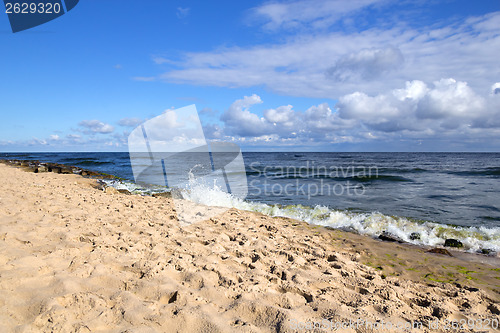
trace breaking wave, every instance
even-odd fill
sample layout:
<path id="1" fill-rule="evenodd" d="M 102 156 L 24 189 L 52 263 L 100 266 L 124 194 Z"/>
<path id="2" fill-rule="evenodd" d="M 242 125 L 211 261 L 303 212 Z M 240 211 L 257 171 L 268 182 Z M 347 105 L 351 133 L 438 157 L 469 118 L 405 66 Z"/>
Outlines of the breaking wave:
<path id="1" fill-rule="evenodd" d="M 181 191 L 183 198 L 203 205 L 233 208 L 261 213 L 273 217 L 286 217 L 306 222 L 312 224 L 355 232 L 373 237 L 377 237 L 385 232 L 404 242 L 422 246 L 439 246 L 444 245 L 446 239 L 456 239 L 462 242 L 466 251 L 470 252 L 500 252 L 500 228 L 479 226 L 471 227 L 457 226 L 427 221 L 415 220 L 410 218 L 386 215 L 378 212 L 365 213 L 353 212 L 345 210 L 337 210 L 324 206 L 288 205 L 268 204 L 240 199 L 222 190 L 217 186 L 192 183 L 188 188 Z M 146 195 L 169 190 L 165 187 L 141 187 L 137 184 L 118 181 L 105 181 L 110 185 L 120 189 L 127 189 L 133 193 Z"/>

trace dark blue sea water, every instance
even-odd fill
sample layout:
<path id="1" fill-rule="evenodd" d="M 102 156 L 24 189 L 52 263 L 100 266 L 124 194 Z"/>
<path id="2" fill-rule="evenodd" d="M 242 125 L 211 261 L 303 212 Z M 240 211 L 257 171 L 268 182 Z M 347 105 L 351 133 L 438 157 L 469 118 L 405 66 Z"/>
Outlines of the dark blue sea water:
<path id="1" fill-rule="evenodd" d="M 487 248 L 500 251 L 500 153 L 249 153 L 243 153 L 249 187 L 249 194 L 245 202 L 212 197 L 210 204 L 232 205 L 238 208 L 260 211 L 272 215 L 281 215 L 299 218 L 308 222 L 355 230 L 375 236 L 382 231 L 388 231 L 406 240 L 419 244 L 435 245 L 444 242 L 445 238 L 460 238 L 469 249 L 476 250 Z M 111 174 L 132 181 L 133 176 L 128 153 L 0 153 L 0 159 L 27 159 L 66 164 Z M 422 235 L 420 240 L 410 240 L 409 236 L 413 231 Z"/>

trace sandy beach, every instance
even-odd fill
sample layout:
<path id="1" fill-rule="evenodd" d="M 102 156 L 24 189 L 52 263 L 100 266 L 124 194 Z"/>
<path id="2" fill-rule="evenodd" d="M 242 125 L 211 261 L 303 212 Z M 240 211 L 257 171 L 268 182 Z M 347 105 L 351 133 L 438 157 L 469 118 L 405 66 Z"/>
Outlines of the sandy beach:
<path id="1" fill-rule="evenodd" d="M 231 209 L 213 218 L 185 226 L 179 224 L 170 199 L 121 194 L 112 189 L 100 190 L 94 180 L 71 174 L 34 173 L 0 163 L 0 332 L 313 332 L 333 331 L 352 332 L 374 332 L 378 329 L 370 323 L 388 324 L 383 331 L 449 332 L 456 322 L 461 332 L 490 332 L 500 319 L 500 263 L 499 258 L 452 252 L 453 257 L 428 252 L 423 248 L 403 244 L 384 242 L 356 234 L 314 226 L 284 218 L 274 218 L 255 213 Z M 404 325 L 418 325 L 409 331 Z"/>

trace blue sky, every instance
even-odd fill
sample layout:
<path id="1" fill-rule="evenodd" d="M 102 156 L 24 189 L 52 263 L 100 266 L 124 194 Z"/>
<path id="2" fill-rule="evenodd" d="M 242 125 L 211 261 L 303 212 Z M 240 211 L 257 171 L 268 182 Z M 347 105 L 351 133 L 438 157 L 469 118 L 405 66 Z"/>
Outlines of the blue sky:
<path id="1" fill-rule="evenodd" d="M 315 0 L 283 1 L 238 1 L 82 0 L 71 12 L 39 27 L 12 34 L 6 14 L 0 15 L 1 62 L 0 91 L 0 151 L 127 151 L 127 135 L 136 125 L 169 109 L 196 104 L 208 139 L 236 142 L 247 151 L 500 151 L 500 2 L 496 0 L 467 1 Z"/>

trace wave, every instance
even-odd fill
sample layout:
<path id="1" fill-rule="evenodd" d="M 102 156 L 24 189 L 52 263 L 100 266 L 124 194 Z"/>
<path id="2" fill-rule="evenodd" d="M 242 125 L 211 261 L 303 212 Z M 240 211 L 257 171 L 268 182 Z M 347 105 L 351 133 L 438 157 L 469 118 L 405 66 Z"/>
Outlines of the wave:
<path id="1" fill-rule="evenodd" d="M 385 231 L 406 242 L 422 246 L 433 246 L 444 245 L 446 239 L 452 238 L 460 240 L 469 252 L 478 252 L 484 249 L 496 252 L 500 250 L 500 228 L 474 227 L 465 227 L 448 225 L 427 221 L 416 221 L 408 218 L 388 216 L 377 212 L 369 213 L 364 213 L 336 210 L 323 206 L 310 207 L 303 205 L 294 205 L 284 206 L 245 201 L 237 198 L 216 188 L 209 188 L 203 185 L 196 185 L 183 193 L 185 199 L 209 206 L 220 206 L 230 208 L 234 208 L 262 213 L 266 215 L 287 217 L 318 225 L 339 229 L 356 231 L 361 234 L 377 237 Z M 420 239 L 414 239 L 417 233 Z"/>
<path id="2" fill-rule="evenodd" d="M 443 246 L 446 239 L 452 238 L 461 241 L 468 252 L 480 252 L 484 250 L 500 252 L 500 228 L 490 228 L 482 226 L 474 227 L 466 227 L 436 223 L 437 222 L 416 220 L 410 218 L 385 215 L 379 212 L 365 213 L 357 211 L 337 210 L 324 206 L 288 205 L 268 204 L 243 200 L 223 191 L 218 186 L 207 186 L 203 184 L 191 184 L 188 188 L 181 190 L 183 198 L 202 205 L 232 208 L 261 213 L 273 217 L 286 217 L 306 222 L 311 224 L 345 230 L 376 237 L 386 232 L 405 242 L 422 246 Z M 129 183 L 118 181 L 106 181 L 112 186 L 127 189 L 133 193 L 142 194 L 151 194 L 157 192 L 165 192 L 168 188 L 159 186 L 144 188 L 134 183 Z"/>
<path id="3" fill-rule="evenodd" d="M 87 157 L 85 158 L 65 158 L 60 161 L 64 164 L 72 164 L 89 166 L 100 165 L 114 164 L 114 162 L 112 161 L 104 161 Z"/>
<path id="4" fill-rule="evenodd" d="M 402 176 L 388 175 L 363 175 L 341 176 L 332 176 L 324 174 L 315 174 L 310 176 L 294 175 L 280 175 L 268 176 L 269 178 L 274 179 L 329 179 L 337 181 L 344 181 L 367 182 L 379 181 L 398 182 L 413 182 L 414 180 Z"/>
<path id="5" fill-rule="evenodd" d="M 378 168 L 379 172 L 394 173 L 418 173 L 435 172 L 435 171 L 422 168 L 417 168 L 419 167 L 413 168 L 405 168 L 401 167 L 403 168 Z"/>
<path id="6" fill-rule="evenodd" d="M 83 160 L 85 161 L 78 162 L 75 164 L 82 165 L 100 165 L 111 164 L 115 164 L 112 162 L 101 161 L 97 161 Z"/>
<path id="7" fill-rule="evenodd" d="M 486 168 L 477 170 L 459 171 L 448 171 L 447 173 L 449 174 L 463 176 L 500 176 L 500 167 L 490 167 Z"/>
<path id="8" fill-rule="evenodd" d="M 384 169 L 379 170 L 375 165 L 370 167 L 360 166 L 312 166 L 308 165 L 296 166 L 258 166 L 252 165 L 246 168 L 246 174 L 250 177 L 263 177 L 273 179 L 329 179 L 339 181 L 348 181 L 346 180 L 361 182 L 383 181 L 406 182 L 413 182 L 413 179 L 399 175 L 394 175 L 390 173 L 400 173 L 398 169 L 392 169 L 388 170 Z M 413 168 L 411 173 L 423 172 L 427 171 L 423 169 Z M 406 171 L 410 172 L 410 168 Z M 386 172 L 379 172 L 382 170 Z"/>

